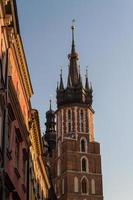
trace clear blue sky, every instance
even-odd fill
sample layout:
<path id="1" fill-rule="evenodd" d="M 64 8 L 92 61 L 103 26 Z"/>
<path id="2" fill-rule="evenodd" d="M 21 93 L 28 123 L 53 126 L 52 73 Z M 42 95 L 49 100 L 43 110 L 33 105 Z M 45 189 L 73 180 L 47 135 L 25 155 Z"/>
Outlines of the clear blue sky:
<path id="1" fill-rule="evenodd" d="M 70 27 L 72 18 L 76 18 L 76 49 L 80 56 L 81 71 L 84 77 L 85 67 L 88 65 L 89 78 L 92 82 L 94 91 L 94 101 L 93 105 L 95 110 L 95 139 L 101 143 L 101 150 L 103 170 L 104 190 L 104 194 L 105 200 L 133 200 L 133 110 L 133 0 L 24 0 L 17 0 L 21 32 L 34 90 L 34 96 L 32 99 L 32 105 L 39 109 L 42 129 L 44 126 L 45 112 L 49 106 L 48 102 L 51 94 L 53 102 L 55 102 L 55 93 L 57 80 L 59 79 L 60 67 L 63 66 L 63 75 L 65 78 L 67 74 L 68 62 L 67 55 L 70 51 L 71 39 Z"/>

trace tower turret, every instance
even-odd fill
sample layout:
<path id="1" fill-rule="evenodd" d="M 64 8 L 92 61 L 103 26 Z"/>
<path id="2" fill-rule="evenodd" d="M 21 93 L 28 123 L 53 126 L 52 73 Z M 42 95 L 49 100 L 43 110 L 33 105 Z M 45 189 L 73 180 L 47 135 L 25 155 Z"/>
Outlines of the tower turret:
<path id="1" fill-rule="evenodd" d="M 55 124 L 56 126 L 55 119 L 55 113 L 52 109 L 51 100 L 50 101 L 50 105 L 49 109 L 46 113 L 46 124 L 45 122 L 46 129 L 45 140 L 47 141 L 48 145 L 48 150 L 51 155 L 53 149 L 55 148 L 56 144 L 56 135 Z"/>

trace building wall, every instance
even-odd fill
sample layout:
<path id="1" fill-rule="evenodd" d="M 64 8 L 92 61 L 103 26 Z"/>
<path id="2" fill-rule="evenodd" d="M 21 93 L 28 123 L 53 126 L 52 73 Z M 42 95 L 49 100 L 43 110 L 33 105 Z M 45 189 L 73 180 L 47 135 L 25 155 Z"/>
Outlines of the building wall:
<path id="1" fill-rule="evenodd" d="M 59 108 L 56 112 L 57 124 L 57 144 L 53 154 L 53 158 L 50 158 L 52 178 L 55 189 L 58 199 L 65 200 L 75 200 L 79 199 L 84 200 L 103 200 L 102 177 L 101 163 L 100 148 L 100 144 L 94 141 L 94 113 L 93 109 L 87 106 L 83 105 L 70 105 L 68 106 L 63 106 Z M 82 185 L 84 178 L 87 184 L 86 188 L 86 192 L 82 191 L 83 189 Z M 85 142 L 85 147 L 83 150 L 80 143 L 83 139 Z M 83 159 L 85 159 L 86 165 L 86 170 L 83 169 Z M 75 178 L 78 183 L 76 187 Z"/>
<path id="2" fill-rule="evenodd" d="M 4 96 L 5 101 L 3 126 L 2 127 L 2 131 L 3 135 L 2 140 L 2 157 L 3 161 L 1 167 L 3 174 L 1 174 L 2 187 L 1 198 L 10 199 L 22 199 L 26 200 L 28 192 L 27 190 L 28 178 L 28 154 L 29 150 L 28 129 L 28 124 L 29 118 L 28 113 L 31 111 L 30 98 L 33 93 L 29 75 L 22 43 L 19 28 L 16 5 L 16 0 L 3 1 L 0 2 L 0 57 L 2 61 L 2 71 L 5 75 Z"/>
<path id="3" fill-rule="evenodd" d="M 30 182 L 31 194 L 29 195 L 33 195 L 33 187 L 34 189 L 34 196 L 38 199 L 40 198 L 41 200 L 49 198 L 48 197 L 48 193 L 50 188 L 50 184 L 47 173 L 46 168 L 46 160 L 44 160 L 43 150 L 42 141 L 41 135 L 40 128 L 39 120 L 38 111 L 34 109 L 33 108 L 31 113 L 32 119 L 32 125 L 30 131 L 30 136 L 29 136 L 31 144 L 30 148 L 31 160 L 30 162 L 32 166 L 30 169 L 32 177 L 33 177 L 32 182 Z M 31 178 L 30 179 L 31 181 Z"/>
<path id="4" fill-rule="evenodd" d="M 48 198 L 48 192 L 50 185 L 47 175 L 46 170 L 46 161 L 44 160 L 39 122 L 38 111 L 32 109 L 30 99 L 33 93 L 32 87 L 27 64 L 24 50 L 19 28 L 19 24 L 18 19 L 16 1 L 14 0 L 2 0 L 0 3 L 0 69 L 0 86 L 3 90 L 3 93 L 0 89 L 0 167 L 2 172 L 4 172 L 0 174 L 0 199 L 15 200 L 19 199 L 26 200 L 31 199 L 29 200 L 39 199 L 43 200 Z"/>

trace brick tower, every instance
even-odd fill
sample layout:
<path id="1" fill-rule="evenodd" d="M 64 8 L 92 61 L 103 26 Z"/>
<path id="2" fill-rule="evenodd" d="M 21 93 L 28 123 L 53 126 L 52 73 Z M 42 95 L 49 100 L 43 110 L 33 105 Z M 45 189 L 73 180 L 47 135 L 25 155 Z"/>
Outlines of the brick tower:
<path id="1" fill-rule="evenodd" d="M 60 78 L 60 84 L 57 88 L 57 109 L 55 113 L 56 123 L 56 147 L 52 149 L 49 157 L 49 161 L 51 166 L 51 172 L 53 183 L 57 197 L 60 200 L 103 200 L 102 178 L 101 163 L 100 148 L 100 144 L 94 140 L 94 111 L 92 107 L 92 87 L 89 83 L 87 73 L 86 74 L 85 86 L 83 86 L 81 77 L 80 72 L 80 68 L 77 63 L 78 59 L 78 55 L 75 50 L 74 31 L 74 26 L 72 26 L 72 43 L 71 52 L 68 56 L 69 62 L 69 68 L 67 85 L 65 88 L 63 83 L 62 72 Z M 47 140 L 49 145 L 50 145 L 48 137 L 48 134 L 47 135 Z M 50 130 L 46 132 L 50 134 Z"/>

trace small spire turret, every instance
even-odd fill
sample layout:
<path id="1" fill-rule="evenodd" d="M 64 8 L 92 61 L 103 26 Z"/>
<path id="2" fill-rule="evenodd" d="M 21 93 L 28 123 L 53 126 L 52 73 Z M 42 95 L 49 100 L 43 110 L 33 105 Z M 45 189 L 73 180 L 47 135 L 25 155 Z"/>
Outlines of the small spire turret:
<path id="1" fill-rule="evenodd" d="M 89 86 L 88 77 L 88 68 L 86 66 L 86 73 L 85 77 L 86 77 L 85 85 L 85 89 L 88 90 L 89 90 Z"/>
<path id="2" fill-rule="evenodd" d="M 59 88 L 60 90 L 64 90 L 64 87 L 62 75 L 62 70 L 61 68 L 60 79 L 60 87 Z"/>

